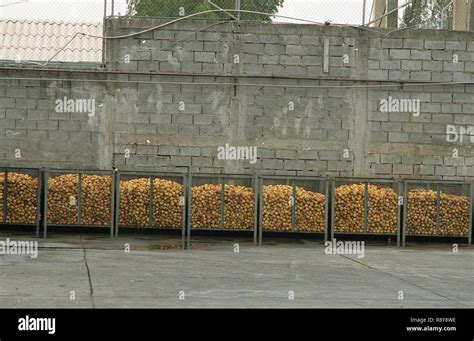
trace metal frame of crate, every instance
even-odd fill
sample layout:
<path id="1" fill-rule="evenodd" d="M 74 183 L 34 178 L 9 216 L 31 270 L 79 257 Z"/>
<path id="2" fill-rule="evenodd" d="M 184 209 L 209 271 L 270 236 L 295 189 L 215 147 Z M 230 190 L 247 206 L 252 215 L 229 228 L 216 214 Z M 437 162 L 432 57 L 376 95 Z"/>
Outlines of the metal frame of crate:
<path id="1" fill-rule="evenodd" d="M 365 178 L 355 177 L 353 178 L 344 177 L 340 178 L 333 178 L 331 181 L 331 240 L 333 240 L 335 235 L 359 235 L 382 236 L 397 236 L 397 246 L 400 246 L 401 232 L 401 221 L 400 217 L 401 211 L 400 199 L 402 192 L 401 183 L 394 179 L 374 178 Z M 365 187 L 364 192 L 364 211 L 363 216 L 364 232 L 335 232 L 335 190 L 338 185 L 343 185 L 345 184 L 364 184 Z M 370 184 L 377 185 L 385 185 L 390 184 L 397 194 L 397 231 L 393 233 L 374 233 L 368 231 L 369 212 L 368 187 Z"/>
<path id="2" fill-rule="evenodd" d="M 1 200 L 2 208 L 2 218 L 0 222 L 1 226 L 15 226 L 19 225 L 30 226 L 35 226 L 36 230 L 36 237 L 38 238 L 40 233 L 41 209 L 41 191 L 42 183 L 41 170 L 36 168 L 27 168 L 5 167 L 0 167 L 0 173 L 3 173 L 5 177 L 4 180 L 4 186 L 0 189 L 2 192 L 2 202 Z M 36 176 L 38 183 L 36 201 L 36 216 L 34 224 L 24 223 L 26 224 L 13 224 L 7 222 L 8 207 L 8 203 L 7 199 L 8 195 L 8 173 L 13 173 L 26 174 Z"/>
<path id="3" fill-rule="evenodd" d="M 259 245 L 262 245 L 263 232 L 272 233 L 300 233 L 317 235 L 318 234 L 324 234 L 325 242 L 328 238 L 329 214 L 329 179 L 324 177 L 293 176 L 260 176 L 259 179 Z M 324 220 L 325 220 L 324 232 L 302 231 L 298 231 L 296 227 L 297 221 L 296 210 L 297 202 L 296 187 L 298 182 L 302 182 L 307 181 L 317 183 L 324 188 L 324 192 L 320 190 L 316 192 L 325 195 L 325 206 L 324 210 L 325 214 Z M 263 186 L 265 185 L 265 181 L 270 182 L 275 182 L 275 184 L 290 185 L 292 186 L 292 196 L 288 199 L 289 201 L 293 199 L 291 211 L 291 230 L 268 230 L 264 231 L 263 222 L 263 211 L 264 207 L 263 196 Z"/>
<path id="4" fill-rule="evenodd" d="M 459 181 L 425 180 L 404 180 L 404 195 L 403 226 L 402 245 L 405 246 L 406 236 L 422 237 L 453 238 L 466 238 L 470 246 L 472 242 L 472 227 L 474 191 L 474 187 L 472 183 Z M 448 186 L 460 186 L 458 187 L 466 186 L 465 194 L 456 194 L 465 196 L 469 198 L 469 220 L 467 236 L 444 235 L 440 234 L 440 209 L 441 205 L 440 194 L 443 188 L 448 188 Z M 432 190 L 436 192 L 436 203 L 435 230 L 435 234 L 417 234 L 407 233 L 407 223 L 408 197 L 409 187 Z"/>
<path id="5" fill-rule="evenodd" d="M 43 223 L 44 231 L 43 229 L 44 238 L 47 238 L 48 230 L 48 226 L 53 227 L 57 226 L 72 227 L 84 227 L 103 228 L 109 225 L 103 225 L 81 224 L 81 211 L 82 177 L 86 175 L 111 176 L 111 201 L 110 205 L 111 209 L 110 223 L 110 237 L 113 237 L 114 225 L 114 211 L 115 175 L 115 171 L 94 171 L 71 169 L 45 169 L 43 173 L 44 179 L 44 185 L 43 200 L 44 204 Z M 48 180 L 52 177 L 62 175 L 77 175 L 78 179 L 77 185 L 76 202 L 76 224 L 54 224 L 48 223 L 48 204 L 49 184 Z"/>
<path id="6" fill-rule="evenodd" d="M 185 244 L 186 222 L 186 205 L 187 177 L 187 173 L 146 172 L 119 171 L 117 173 L 115 186 L 116 190 L 115 210 L 115 236 L 118 237 L 120 228 L 147 228 L 151 231 L 156 231 L 160 230 L 165 231 L 175 231 L 179 228 L 171 227 L 158 227 L 152 226 L 154 221 L 153 208 L 154 186 L 154 179 L 169 179 L 181 180 L 177 182 L 182 183 L 183 189 L 182 198 L 183 196 L 182 215 L 181 230 L 182 248 L 184 249 Z M 148 220 L 148 226 L 136 226 L 120 225 L 120 181 L 123 179 L 137 179 L 139 178 L 146 178 L 150 180 L 149 203 L 147 208 Z"/>
<path id="7" fill-rule="evenodd" d="M 187 224 L 187 248 L 189 249 L 191 241 L 191 230 L 202 231 L 216 231 L 239 232 L 253 232 L 255 246 L 257 243 L 257 217 L 258 213 L 257 209 L 258 195 L 258 177 L 254 175 L 228 174 L 189 174 L 188 188 L 187 201 L 188 199 L 187 214 L 188 219 Z M 225 216 L 224 212 L 225 204 L 225 195 L 224 186 L 229 180 L 250 181 L 251 183 L 251 187 L 254 194 L 254 220 L 253 229 L 231 228 L 225 228 Z M 220 223 L 218 228 L 192 228 L 192 188 L 194 184 L 193 179 L 207 179 L 217 181 L 217 183 L 208 182 L 211 184 L 217 184 L 221 185 L 220 204 Z"/>

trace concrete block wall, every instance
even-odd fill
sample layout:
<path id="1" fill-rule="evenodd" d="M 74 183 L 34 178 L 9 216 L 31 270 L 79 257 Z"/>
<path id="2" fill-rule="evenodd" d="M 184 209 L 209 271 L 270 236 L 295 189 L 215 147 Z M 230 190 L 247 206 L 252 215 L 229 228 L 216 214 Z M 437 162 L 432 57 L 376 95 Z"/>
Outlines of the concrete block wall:
<path id="1" fill-rule="evenodd" d="M 448 142 L 446 134 L 447 124 L 465 129 L 474 124 L 473 85 L 461 83 L 471 81 L 474 59 L 471 33 L 412 30 L 386 34 L 346 27 L 322 27 L 311 25 L 276 25 L 252 23 L 227 23 L 187 21 L 129 38 L 107 41 L 105 72 L 90 72 L 2 70 L 2 76 L 10 76 L 12 80 L 0 80 L 0 154 L 8 165 L 71 167 L 136 170 L 250 173 L 283 175 L 362 176 L 474 180 L 474 155 L 468 135 L 463 142 Z M 93 118 L 73 113 L 57 115 L 50 103 L 61 96 L 96 99 L 97 113 Z M 156 19 L 115 19 L 107 21 L 107 35 L 132 34 L 164 22 Z M 255 163 L 218 159 L 217 147 L 226 146 L 256 146 L 259 160 Z M 388 99 L 411 99 L 420 101 L 420 115 L 407 112 L 381 112 L 381 100 Z M 49 79 L 76 78 L 87 82 L 38 81 L 32 82 L 13 79 L 28 76 Z M 20 159 L 13 157 L 19 141 L 32 149 Z M 14 117 L 20 114 L 26 110 L 25 119 Z M 325 45 L 329 48 L 325 68 Z M 459 82 L 447 86 L 441 82 Z M 19 134 L 10 136 L 7 129 Z"/>

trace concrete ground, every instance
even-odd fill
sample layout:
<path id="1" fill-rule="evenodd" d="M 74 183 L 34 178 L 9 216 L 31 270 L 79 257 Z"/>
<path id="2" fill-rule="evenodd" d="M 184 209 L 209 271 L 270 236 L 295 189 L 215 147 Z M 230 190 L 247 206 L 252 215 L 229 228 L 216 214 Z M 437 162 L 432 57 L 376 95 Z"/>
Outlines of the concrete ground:
<path id="1" fill-rule="evenodd" d="M 47 240 L 40 240 L 39 258 L 33 260 L 28 256 L 0 256 L 0 308 L 80 308 L 231 307 L 280 307 L 357 308 L 412 307 L 421 308 L 474 307 L 474 248 L 461 247 L 459 253 L 453 254 L 451 244 L 413 244 L 403 249 L 385 245 L 366 245 L 365 257 L 359 260 L 357 256 L 325 255 L 322 241 L 294 240 L 273 240 L 258 248 L 247 241 L 239 241 L 240 253 L 234 253 L 234 240 L 221 238 L 203 242 L 202 238 L 197 239 L 190 250 L 179 250 L 180 240 L 175 237 L 164 239 L 147 236 L 122 236 L 116 239 L 94 235 L 53 235 Z M 0 233 L 0 239 L 29 240 L 24 236 Z M 130 252 L 125 252 L 125 244 L 130 244 Z M 294 300 L 289 299 L 289 291 L 294 292 Z M 403 291 L 403 299 L 398 299 Z"/>

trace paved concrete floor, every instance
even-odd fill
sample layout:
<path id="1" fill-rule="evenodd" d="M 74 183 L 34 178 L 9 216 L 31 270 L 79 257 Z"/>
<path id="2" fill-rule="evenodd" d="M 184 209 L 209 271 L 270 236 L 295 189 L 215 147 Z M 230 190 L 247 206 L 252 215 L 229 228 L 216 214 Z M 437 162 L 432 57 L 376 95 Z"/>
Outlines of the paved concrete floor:
<path id="1" fill-rule="evenodd" d="M 162 240 L 143 236 L 125 236 L 112 240 L 106 237 L 94 236 L 53 235 L 46 241 L 40 240 L 39 258 L 33 260 L 28 256 L 0 256 L 0 308 L 69 307 L 74 308 L 173 307 L 302 307 L 336 308 L 431 307 L 474 307 L 474 248 L 461 247 L 459 254 L 453 254 L 450 244 L 412 245 L 404 249 L 383 245 L 366 245 L 365 258 L 359 259 L 355 256 L 325 255 L 323 242 L 300 240 L 292 242 L 277 239 L 259 248 L 245 241 L 239 241 L 240 253 L 234 253 L 234 240 L 216 240 L 194 243 L 191 250 L 183 251 L 179 249 L 180 241 L 174 237 Z M 23 236 L 14 236 L 2 233 L 0 239 L 29 240 Z M 130 253 L 123 251 L 126 243 L 130 244 Z M 294 291 L 294 300 L 289 300 L 289 291 Z M 398 300 L 399 291 L 403 291 L 404 299 Z M 75 300 L 70 299 L 71 292 L 75 293 Z M 179 299 L 180 292 L 184 293 L 184 300 Z"/>

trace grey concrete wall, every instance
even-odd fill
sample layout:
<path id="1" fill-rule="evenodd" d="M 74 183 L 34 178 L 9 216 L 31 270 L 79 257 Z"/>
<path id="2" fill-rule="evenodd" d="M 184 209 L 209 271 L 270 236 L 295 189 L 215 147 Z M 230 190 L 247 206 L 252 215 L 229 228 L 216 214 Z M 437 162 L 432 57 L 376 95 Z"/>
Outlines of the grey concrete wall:
<path id="1" fill-rule="evenodd" d="M 446 134 L 447 124 L 468 131 L 474 123 L 474 85 L 470 84 L 474 67 L 474 46 L 472 33 L 413 30 L 389 34 L 351 28 L 304 25 L 277 25 L 250 23 L 219 23 L 190 20 L 130 38 L 111 40 L 106 45 L 106 70 L 90 72 L 82 70 L 41 71 L 4 69 L 0 71 L 0 153 L 3 165 L 95 168 L 108 169 L 114 165 L 121 169 L 208 172 L 228 172 L 291 175 L 367 176 L 450 179 L 474 179 L 474 154 L 469 136 L 464 136 L 464 143 L 448 141 Z M 53 101 L 64 96 L 71 98 L 96 98 L 97 113 L 93 118 L 82 113 L 56 113 Z M 226 161 L 217 159 L 217 147 L 227 144 L 234 146 L 257 146 L 259 160 L 254 164 L 244 161 Z M 164 22 L 159 20 L 116 19 L 107 21 L 108 35 L 130 34 Z M 420 100 L 420 115 L 407 112 L 382 112 L 380 99 L 394 98 Z M 325 41 L 328 45 L 328 68 L 324 67 Z M 14 158 L 17 147 L 22 149 L 21 158 Z M 36 80 L 17 80 L 26 76 Z M 459 82 L 446 85 L 440 82 Z"/>

